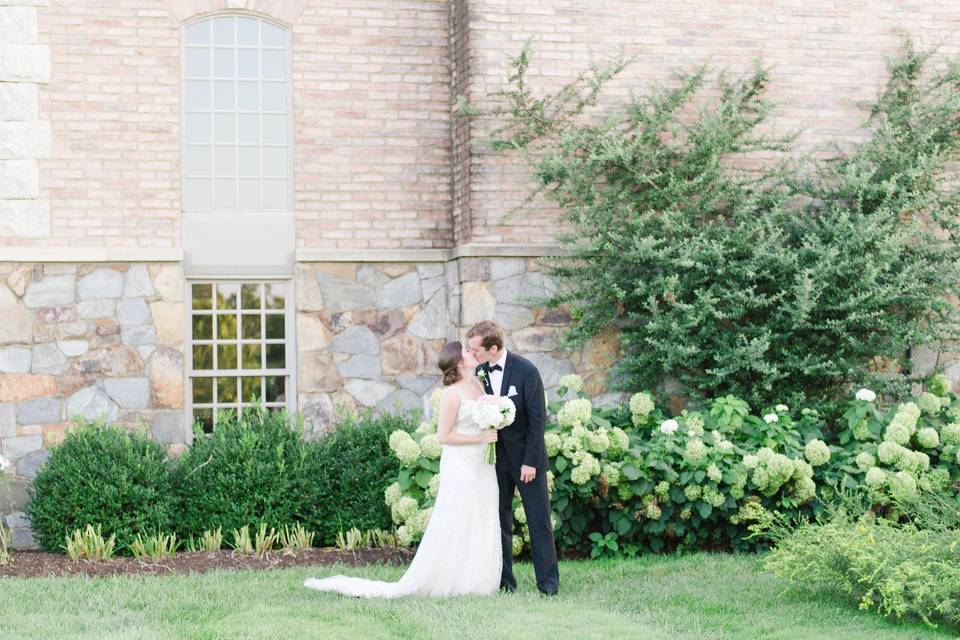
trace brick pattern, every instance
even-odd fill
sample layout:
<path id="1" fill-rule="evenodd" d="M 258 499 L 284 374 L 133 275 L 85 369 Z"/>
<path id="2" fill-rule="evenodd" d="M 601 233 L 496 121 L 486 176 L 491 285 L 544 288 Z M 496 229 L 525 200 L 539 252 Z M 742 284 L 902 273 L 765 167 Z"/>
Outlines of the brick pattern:
<path id="1" fill-rule="evenodd" d="M 857 104 L 872 97 L 885 78 L 884 56 L 896 52 L 899 28 L 950 56 L 960 50 L 955 34 L 960 18 L 960 4 L 938 0 L 885 0 L 857 4 L 832 0 L 670 0 L 585 2 L 581 0 L 318 0 L 92 0 L 78 4 L 59 0 L 31 0 L 3 6 L 0 18 L 0 94 L 0 120 L 50 122 L 52 157 L 39 160 L 37 180 L 12 164 L 7 187 L 20 198 L 49 201 L 50 227 L 30 223 L 34 205 L 0 231 L 0 246 L 61 247 L 176 248 L 180 243 L 180 25 L 184 19 L 229 5 L 291 21 L 295 120 L 295 205 L 299 248 L 436 248 L 471 243 L 548 243 L 554 239 L 557 213 L 545 206 L 520 214 L 509 213 L 528 193 L 528 179 L 515 158 L 491 154 L 483 144 L 483 125 L 451 118 L 451 106 L 462 93 L 484 106 L 507 75 L 507 58 L 532 36 L 536 44 L 534 76 L 546 86 L 557 87 L 572 78 L 590 60 L 624 47 L 639 59 L 610 89 L 612 100 L 711 58 L 716 66 L 743 72 L 758 55 L 774 69 L 771 96 L 782 104 L 774 124 L 779 131 L 802 127 L 801 149 L 822 150 L 831 138 L 855 139 L 862 114 Z M 0 156 L 37 155 L 44 142 L 44 125 L 4 126 Z M 6 85 L 43 82 L 48 73 L 50 82 L 38 88 L 39 113 L 30 114 L 29 95 L 12 94 Z M 20 157 L 0 157 L 0 163 L 20 162 Z"/>
<path id="2" fill-rule="evenodd" d="M 900 39 L 896 29 L 903 29 L 924 47 L 940 44 L 940 54 L 951 56 L 960 54 L 960 3 L 937 0 L 879 0 L 865 4 L 833 0 L 607 0 L 593 3 L 580 0 L 470 0 L 471 95 L 482 107 L 491 105 L 487 95 L 501 86 L 508 72 L 508 55 L 516 54 L 529 37 L 535 48 L 531 74 L 538 86 L 558 88 L 586 68 L 588 60 L 614 53 L 620 47 L 638 56 L 635 64 L 610 86 L 610 99 L 624 98 L 630 88 L 640 94 L 654 82 L 669 82 L 675 72 L 689 71 L 709 59 L 716 68 L 728 68 L 732 73 L 746 72 L 757 56 L 773 69 L 770 97 L 781 105 L 773 122 L 777 131 L 804 129 L 798 143 L 802 150 L 823 151 L 831 139 L 855 140 L 864 114 L 857 104 L 873 99 L 886 78 L 885 57 L 896 53 Z M 554 234 L 553 211 L 542 205 L 523 215 L 504 216 L 529 193 L 525 174 L 514 160 L 487 152 L 482 145 L 474 144 L 471 162 L 472 241 L 482 243 L 549 242 Z M 482 139 L 482 128 L 475 125 L 471 138 Z"/>
<path id="3" fill-rule="evenodd" d="M 454 241 L 455 245 L 463 244 L 471 237 L 470 194 L 470 124 L 468 118 L 454 116 L 451 125 L 451 155 Z M 470 50 L 468 0 L 452 0 L 450 14 L 451 97 L 454 102 L 451 106 L 455 108 L 457 99 L 462 96 L 468 100 L 472 99 L 470 91 Z"/>
<path id="4" fill-rule="evenodd" d="M 345 0 L 310 2 L 294 26 L 295 188 L 298 221 L 297 242 L 299 247 L 390 248 L 433 248 L 450 246 L 452 239 L 450 176 L 448 8 L 446 0 Z"/>

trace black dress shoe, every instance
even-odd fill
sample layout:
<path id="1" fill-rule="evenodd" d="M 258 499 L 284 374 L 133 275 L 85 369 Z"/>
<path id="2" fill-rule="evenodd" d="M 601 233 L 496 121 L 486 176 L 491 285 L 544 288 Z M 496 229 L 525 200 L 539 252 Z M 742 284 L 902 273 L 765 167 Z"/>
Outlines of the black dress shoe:
<path id="1" fill-rule="evenodd" d="M 558 591 L 554 590 L 555 591 L 551 591 L 539 590 L 539 591 L 541 595 L 554 597 L 558 595 Z"/>
<path id="2" fill-rule="evenodd" d="M 512 593 L 516 591 L 516 587 L 514 586 L 504 585 L 500 585 L 499 589 L 501 592 Z"/>

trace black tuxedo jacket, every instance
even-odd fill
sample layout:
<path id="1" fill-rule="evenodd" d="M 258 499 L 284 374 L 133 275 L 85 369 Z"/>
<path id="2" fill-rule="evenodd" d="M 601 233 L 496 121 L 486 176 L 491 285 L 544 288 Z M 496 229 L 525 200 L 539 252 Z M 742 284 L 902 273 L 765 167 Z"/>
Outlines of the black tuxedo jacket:
<path id="1" fill-rule="evenodd" d="M 500 431 L 497 443 L 498 466 L 503 459 L 517 475 L 521 465 L 535 467 L 539 474 L 545 474 L 549 468 L 544 442 L 544 434 L 547 415 L 544 388 L 540 374 L 531 361 L 508 350 L 504 368 L 500 396 L 507 396 L 512 385 L 516 390 L 516 395 L 510 397 L 517 409 L 514 422 Z M 488 375 L 483 381 L 488 394 L 494 394 Z M 481 371 L 482 366 L 476 370 Z"/>

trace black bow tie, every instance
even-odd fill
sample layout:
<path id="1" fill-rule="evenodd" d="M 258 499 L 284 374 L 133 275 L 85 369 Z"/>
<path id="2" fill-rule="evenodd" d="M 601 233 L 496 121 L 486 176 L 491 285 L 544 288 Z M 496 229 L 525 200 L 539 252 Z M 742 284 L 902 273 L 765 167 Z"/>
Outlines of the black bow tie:
<path id="1" fill-rule="evenodd" d="M 488 372 L 497 371 L 502 371 L 502 369 L 501 365 L 497 364 L 491 365 L 487 364 L 486 368 Z"/>

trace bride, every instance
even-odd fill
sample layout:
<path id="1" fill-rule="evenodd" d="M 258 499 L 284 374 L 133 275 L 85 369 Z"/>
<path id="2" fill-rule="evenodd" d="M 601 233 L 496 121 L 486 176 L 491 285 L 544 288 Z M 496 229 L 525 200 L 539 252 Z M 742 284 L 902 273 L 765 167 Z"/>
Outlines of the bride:
<path id="1" fill-rule="evenodd" d="M 460 342 L 450 342 L 439 352 L 438 365 L 442 372 L 445 389 L 441 397 L 437 435 L 442 447 L 439 475 L 439 488 L 432 514 L 411 564 L 398 582 L 386 582 L 339 575 L 320 579 L 307 579 L 303 586 L 322 591 L 332 591 L 359 597 L 395 597 L 407 595 L 448 596 L 470 594 L 492 595 L 499 587 L 502 564 L 497 482 L 494 465 L 484 462 L 485 445 L 497 441 L 497 430 L 481 430 L 471 418 L 470 407 L 483 393 L 483 387 L 474 374 L 479 362 Z"/>

